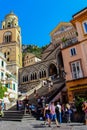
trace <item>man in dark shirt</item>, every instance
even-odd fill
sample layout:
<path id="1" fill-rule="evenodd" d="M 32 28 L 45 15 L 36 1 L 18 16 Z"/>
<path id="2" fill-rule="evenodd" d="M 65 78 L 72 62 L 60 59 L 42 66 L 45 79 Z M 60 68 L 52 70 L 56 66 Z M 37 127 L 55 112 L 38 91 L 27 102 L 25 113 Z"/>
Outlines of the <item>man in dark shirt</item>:
<path id="1" fill-rule="evenodd" d="M 24 99 L 24 103 L 25 115 L 28 110 L 29 113 L 29 98 L 26 94 L 26 98 Z"/>

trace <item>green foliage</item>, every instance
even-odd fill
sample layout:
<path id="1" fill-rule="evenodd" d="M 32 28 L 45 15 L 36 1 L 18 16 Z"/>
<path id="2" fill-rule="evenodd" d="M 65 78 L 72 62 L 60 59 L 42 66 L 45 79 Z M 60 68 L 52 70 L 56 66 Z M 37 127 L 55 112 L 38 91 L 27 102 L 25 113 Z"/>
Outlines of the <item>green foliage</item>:
<path id="1" fill-rule="evenodd" d="M 7 90 L 7 88 L 3 86 L 2 85 L 0 81 L 0 98 L 3 99 L 4 95 L 4 94 Z"/>
<path id="2" fill-rule="evenodd" d="M 75 105 L 77 109 L 77 110 L 79 113 L 82 112 L 82 105 L 85 100 L 86 102 L 86 99 L 84 98 L 80 98 L 82 97 L 77 96 L 75 101 Z"/>
<path id="3" fill-rule="evenodd" d="M 62 39 L 62 43 L 63 41 L 65 43 L 67 40 L 67 38 L 63 37 Z"/>
<path id="4" fill-rule="evenodd" d="M 35 45 L 28 45 L 28 47 L 24 50 L 23 54 L 23 58 L 27 52 L 34 54 L 36 57 L 41 58 L 41 56 L 42 52 L 46 49 L 47 45 L 43 46 L 44 47 L 39 47 Z"/>

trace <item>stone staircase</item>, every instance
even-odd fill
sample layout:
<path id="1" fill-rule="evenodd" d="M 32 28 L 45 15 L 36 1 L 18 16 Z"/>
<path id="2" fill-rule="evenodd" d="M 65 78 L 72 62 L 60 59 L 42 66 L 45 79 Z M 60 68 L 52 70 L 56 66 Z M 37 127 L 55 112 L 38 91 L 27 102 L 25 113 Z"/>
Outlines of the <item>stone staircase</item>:
<path id="1" fill-rule="evenodd" d="M 24 121 L 35 120 L 35 117 L 29 114 L 28 113 L 24 114 L 24 111 L 13 111 L 7 110 L 9 111 L 4 111 L 4 117 L 2 117 L 2 120 L 5 121 Z"/>
<path id="2" fill-rule="evenodd" d="M 23 121 L 26 122 L 30 120 L 33 120 L 31 121 L 36 120 L 36 118 L 30 114 L 24 114 L 23 118 L 22 119 L 22 123 Z"/>
<path id="3" fill-rule="evenodd" d="M 49 93 L 49 88 L 47 86 L 43 86 L 37 90 L 37 92 L 40 97 L 43 96 L 47 96 L 48 98 L 48 102 L 50 102 L 61 90 L 65 87 L 65 83 L 64 79 L 62 80 L 58 79 L 60 80 L 58 80 L 53 83 L 53 87 L 52 87 L 50 92 Z M 33 92 L 29 97 L 30 102 L 36 104 L 37 104 L 37 99 L 35 98 Z"/>
<path id="4" fill-rule="evenodd" d="M 24 121 L 35 120 L 36 118 L 34 116 L 27 113 L 26 115 L 24 112 L 24 110 L 18 111 L 16 109 L 16 104 L 15 102 L 14 106 L 9 109 L 5 111 L 4 112 L 4 117 L 2 117 L 2 120 L 7 121 Z M 62 81 L 58 80 L 54 82 L 54 86 L 53 86 L 51 91 L 49 93 L 47 89 L 48 89 L 47 86 L 41 86 L 41 84 L 39 85 L 37 91 L 40 96 L 44 95 L 42 96 L 48 96 L 49 97 L 49 101 L 50 101 L 63 89 L 65 85 L 65 81 L 64 80 Z M 33 91 L 34 93 L 34 90 L 33 90 L 31 91 L 29 92 L 31 93 L 28 92 L 30 102 L 32 103 L 36 103 L 34 95 Z M 24 96 L 19 99 L 23 100 L 24 98 Z"/>
<path id="5" fill-rule="evenodd" d="M 4 117 L 2 117 L 2 120 L 5 121 L 21 121 L 24 115 L 24 112 L 22 111 L 16 111 L 6 110 L 8 111 L 4 111 Z"/>

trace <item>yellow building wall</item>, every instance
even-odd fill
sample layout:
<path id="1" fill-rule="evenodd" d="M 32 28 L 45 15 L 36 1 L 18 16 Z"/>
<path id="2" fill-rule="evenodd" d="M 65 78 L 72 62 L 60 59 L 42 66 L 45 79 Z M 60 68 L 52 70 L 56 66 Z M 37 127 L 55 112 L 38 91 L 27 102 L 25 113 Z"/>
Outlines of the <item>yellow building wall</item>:
<path id="1" fill-rule="evenodd" d="M 3 44 L 3 39 L 4 33 L 10 31 L 8 32 L 12 32 L 12 40 L 11 41 L 15 42 L 13 41 L 17 42 L 17 38 L 18 32 L 17 28 L 12 28 L 10 29 L 4 29 L 0 30 L 0 44 Z"/>
<path id="2" fill-rule="evenodd" d="M 78 93 L 77 97 L 78 95 L 79 97 L 79 93 L 83 92 L 81 93 L 85 93 L 85 92 L 87 89 L 87 78 L 82 78 L 84 79 L 78 79 L 73 81 L 67 82 L 66 81 L 66 85 L 68 93 L 68 98 L 69 102 L 73 102 L 73 101 L 75 97 L 74 98 L 74 93 L 77 92 Z"/>
<path id="3" fill-rule="evenodd" d="M 6 53 L 6 59 L 10 58 L 9 59 L 9 61 L 7 61 L 8 67 L 8 68 L 14 75 L 15 73 L 18 78 L 18 68 L 21 68 L 22 66 L 22 46 L 20 42 L 22 41 L 19 42 L 18 39 L 19 36 L 20 40 L 21 40 L 20 32 L 19 32 L 18 28 L 10 28 L 8 29 L 1 29 L 0 32 L 0 50 L 3 54 Z M 9 31 L 12 32 L 12 37 L 11 42 L 7 43 L 4 42 L 4 33 Z M 9 51 L 9 56 L 8 54 Z"/>

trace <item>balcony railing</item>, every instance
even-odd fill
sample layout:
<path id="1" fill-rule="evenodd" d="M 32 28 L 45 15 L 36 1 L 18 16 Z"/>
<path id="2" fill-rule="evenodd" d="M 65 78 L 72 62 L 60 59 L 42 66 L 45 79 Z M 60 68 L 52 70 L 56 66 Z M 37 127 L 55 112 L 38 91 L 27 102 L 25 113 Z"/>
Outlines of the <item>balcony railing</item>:
<path id="1" fill-rule="evenodd" d="M 73 44 L 77 43 L 78 41 L 76 37 L 75 38 L 69 39 L 64 42 L 62 42 L 62 48 L 65 48 L 72 45 Z"/>

